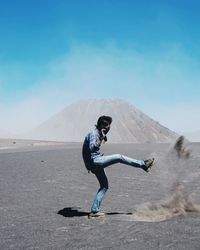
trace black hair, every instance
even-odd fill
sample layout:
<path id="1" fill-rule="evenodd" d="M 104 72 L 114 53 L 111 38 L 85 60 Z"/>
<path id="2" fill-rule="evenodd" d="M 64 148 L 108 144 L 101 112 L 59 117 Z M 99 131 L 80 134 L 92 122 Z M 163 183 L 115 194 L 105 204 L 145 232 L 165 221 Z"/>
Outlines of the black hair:
<path id="1" fill-rule="evenodd" d="M 100 130 L 104 128 L 112 123 L 112 117 L 103 115 L 104 116 L 101 116 L 98 118 L 96 128 Z"/>

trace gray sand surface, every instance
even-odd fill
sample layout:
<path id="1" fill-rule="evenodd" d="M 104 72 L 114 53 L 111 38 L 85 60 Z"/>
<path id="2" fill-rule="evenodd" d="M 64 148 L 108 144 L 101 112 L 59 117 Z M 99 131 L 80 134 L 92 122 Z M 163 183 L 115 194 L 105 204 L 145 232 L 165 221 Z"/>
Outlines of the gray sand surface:
<path id="1" fill-rule="evenodd" d="M 199 183 L 200 169 L 200 144 L 196 143 L 189 145 L 192 155 L 188 160 L 176 158 L 175 152 L 170 152 L 170 146 L 166 144 L 156 144 L 136 145 L 130 144 L 126 145 L 110 144 L 103 146 L 105 154 L 116 153 L 122 153 L 139 159 L 155 155 L 157 160 L 154 168 L 149 175 L 142 170 L 119 164 L 110 167 L 106 170 L 110 186 L 101 207 L 107 214 L 103 219 L 88 219 L 87 214 L 90 210 L 91 203 L 98 188 L 98 184 L 93 174 L 88 174 L 83 164 L 81 156 L 81 144 L 73 144 L 56 145 L 37 147 L 25 147 L 1 150 L 0 156 L 0 249 L 4 250 L 41 249 L 146 249 L 181 249 L 195 249 L 200 250 L 200 215 L 198 211 L 198 204 L 200 204 L 200 187 Z M 178 207 L 167 208 L 169 217 L 164 219 L 159 213 L 162 201 L 165 197 L 168 201 L 175 191 L 175 185 L 179 182 L 184 188 L 184 196 L 196 195 L 191 203 L 191 209 L 180 209 L 179 205 L 183 203 L 182 198 L 178 200 Z M 147 214 L 140 214 L 143 210 Z"/>
<path id="2" fill-rule="evenodd" d="M 16 152 L 17 151 L 22 149 L 26 151 L 29 150 L 33 151 L 35 147 L 40 148 L 40 149 L 45 146 L 45 150 L 50 146 L 61 146 L 67 143 L 62 142 L 48 141 L 37 140 L 19 139 L 4 139 L 0 138 L 0 153 L 5 150 L 14 151 Z"/>

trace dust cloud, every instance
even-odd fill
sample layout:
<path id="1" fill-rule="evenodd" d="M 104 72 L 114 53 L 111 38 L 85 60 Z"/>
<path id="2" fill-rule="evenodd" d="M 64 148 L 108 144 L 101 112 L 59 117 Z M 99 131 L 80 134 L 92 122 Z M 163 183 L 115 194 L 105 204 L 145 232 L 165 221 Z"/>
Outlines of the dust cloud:
<path id="1" fill-rule="evenodd" d="M 189 212 L 195 212 L 199 213 L 200 211 L 200 206 L 195 204 L 194 200 L 193 199 L 193 194 L 189 195 L 187 195 L 184 191 L 184 186 L 181 184 L 177 184 L 176 188 L 171 196 L 171 197 L 165 199 L 156 204 L 150 203 L 146 203 L 140 206 L 136 211 L 129 219 L 129 220 L 134 221 L 157 222 L 164 221 L 180 215 L 184 215 Z"/>
<path id="2" fill-rule="evenodd" d="M 192 174 L 189 170 L 189 160 L 191 157 L 191 153 L 192 153 L 183 136 L 180 136 L 173 145 L 171 145 L 168 151 L 162 155 L 157 156 L 157 161 L 156 165 L 162 168 L 162 170 L 159 176 L 162 188 L 161 187 L 162 192 L 166 198 L 156 203 L 147 203 L 140 205 L 128 220 L 135 221 L 157 222 L 167 220 L 180 215 L 184 215 L 189 212 L 193 212 L 200 213 L 200 206 L 195 203 L 194 199 L 195 193 L 188 193 L 187 188 L 188 179 L 190 182 L 194 179 L 191 178 Z"/>

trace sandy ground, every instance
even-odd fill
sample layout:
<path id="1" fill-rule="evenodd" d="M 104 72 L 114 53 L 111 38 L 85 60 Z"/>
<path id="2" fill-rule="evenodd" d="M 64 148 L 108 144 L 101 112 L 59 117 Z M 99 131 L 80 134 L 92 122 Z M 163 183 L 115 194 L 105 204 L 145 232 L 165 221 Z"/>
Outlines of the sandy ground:
<path id="1" fill-rule="evenodd" d="M 30 151 L 35 150 L 35 148 L 39 149 L 39 150 L 45 147 L 45 151 L 46 150 L 52 146 L 60 146 L 62 147 L 64 145 L 73 145 L 73 143 L 58 142 L 54 141 L 47 141 L 35 140 L 17 139 L 4 139 L 0 138 L 0 153 L 5 152 L 3 151 L 9 152 L 7 151 L 13 152 L 22 151 L 22 150 L 26 151 Z"/>
<path id="2" fill-rule="evenodd" d="M 200 202 L 200 187 L 199 183 L 200 171 L 200 144 L 194 143 L 189 145 L 192 154 L 190 159 L 179 159 L 168 144 L 141 145 L 116 145 L 109 144 L 104 146 L 105 154 L 116 153 L 122 153 L 139 159 L 154 155 L 158 159 L 150 175 L 141 170 L 118 164 L 106 169 L 109 180 L 109 189 L 102 203 L 102 210 L 108 214 L 102 219 L 88 219 L 87 215 L 90 210 L 90 206 L 98 187 L 97 181 L 92 174 L 88 174 L 81 159 L 81 144 L 71 144 L 34 147 L 27 146 L 1 150 L 0 161 L 0 249 L 6 250 L 11 249 L 15 250 L 30 249 L 131 249 L 177 249 L 200 249 L 200 214 L 197 209 Z M 175 193 L 178 182 L 182 189 Z M 189 198 L 192 193 L 193 198 Z"/>

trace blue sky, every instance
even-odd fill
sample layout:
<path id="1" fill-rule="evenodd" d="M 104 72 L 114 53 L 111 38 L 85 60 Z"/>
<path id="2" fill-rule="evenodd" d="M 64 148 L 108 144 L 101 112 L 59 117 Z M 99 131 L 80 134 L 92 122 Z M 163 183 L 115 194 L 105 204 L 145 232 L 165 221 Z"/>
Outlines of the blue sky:
<path id="1" fill-rule="evenodd" d="M 69 1 L 33 0 L 0 0 L 0 106 L 1 122 L 0 129 L 17 133 L 31 129 L 55 113 L 61 110 L 71 103 L 80 99 L 89 98 L 121 98 L 127 100 L 148 115 L 162 124 L 178 132 L 199 130 L 200 120 L 198 114 L 200 107 L 200 46 L 200 32 L 199 1 L 171 0 L 159 1 L 100 0 Z"/>

